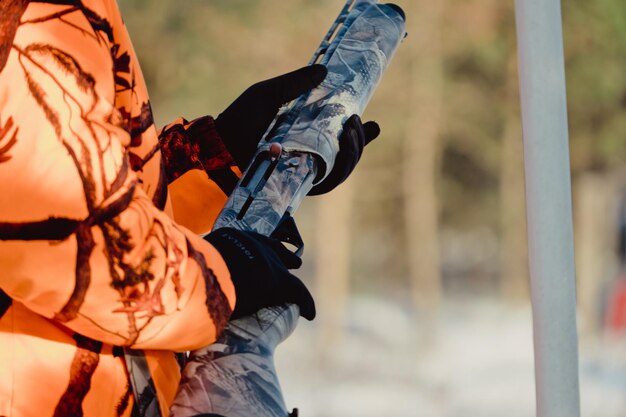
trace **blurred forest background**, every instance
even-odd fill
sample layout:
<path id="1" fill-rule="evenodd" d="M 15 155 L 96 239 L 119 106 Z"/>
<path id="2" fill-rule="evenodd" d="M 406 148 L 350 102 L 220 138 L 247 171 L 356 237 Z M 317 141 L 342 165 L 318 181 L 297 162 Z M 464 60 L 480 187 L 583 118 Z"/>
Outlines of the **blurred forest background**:
<path id="1" fill-rule="evenodd" d="M 350 329 L 353 311 L 366 312 L 374 324 L 390 325 L 374 317 L 404 318 L 413 336 L 399 341 L 414 350 L 436 346 L 441 316 L 460 305 L 487 300 L 525 312 L 529 302 L 522 141 L 518 88 L 514 2 L 497 0 L 397 0 L 407 13 L 407 34 L 363 118 L 376 120 L 382 127 L 382 136 L 369 146 L 355 174 L 334 193 L 305 201 L 296 217 L 307 246 L 301 275 L 311 288 L 318 304 L 319 315 L 315 323 L 303 325 L 317 348 L 314 360 L 332 364 L 334 348 Z M 624 293 L 624 237 L 626 183 L 626 8 L 623 0 L 570 0 L 562 3 L 568 104 L 580 334 L 583 339 L 602 343 L 625 327 L 618 295 Z M 158 126 L 182 115 L 189 119 L 206 114 L 217 115 L 249 85 L 305 65 L 344 2 L 335 0 L 118 0 L 148 83 Z M 626 391 L 626 369 L 615 374 L 622 397 Z M 384 315 L 376 305 L 393 303 L 396 313 Z M 354 299 L 370 300 L 369 307 L 355 307 Z M 305 415 L 336 415 L 326 411 L 312 412 L 313 404 Z M 455 311 L 457 321 L 463 321 L 465 310 Z M 624 401 L 615 415 L 626 415 Z M 432 412 L 418 415 L 456 415 Z M 523 346 L 532 351 L 532 339 Z"/>

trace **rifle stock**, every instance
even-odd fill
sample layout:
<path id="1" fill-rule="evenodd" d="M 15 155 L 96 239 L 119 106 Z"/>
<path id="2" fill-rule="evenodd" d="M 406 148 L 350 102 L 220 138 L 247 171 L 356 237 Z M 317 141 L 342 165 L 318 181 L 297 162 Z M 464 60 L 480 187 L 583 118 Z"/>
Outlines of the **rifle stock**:
<path id="1" fill-rule="evenodd" d="M 328 68 L 328 76 L 318 87 L 296 99 L 289 108 L 279 114 L 258 147 L 256 154 L 216 221 L 214 228 L 229 227 L 271 235 L 283 217 L 293 213 L 313 186 L 324 179 L 333 166 L 339 147 L 338 139 L 344 122 L 353 114 L 362 114 L 405 33 L 405 15 L 398 6 L 367 0 L 348 0 L 309 63 L 319 62 Z M 231 321 L 213 345 L 191 352 L 171 414 L 175 417 L 195 416 L 204 413 L 212 413 L 229 417 L 284 417 L 288 415 L 274 366 L 273 355 L 275 347 L 295 329 L 299 313 L 297 305 L 283 305 L 260 310 L 255 315 Z"/>

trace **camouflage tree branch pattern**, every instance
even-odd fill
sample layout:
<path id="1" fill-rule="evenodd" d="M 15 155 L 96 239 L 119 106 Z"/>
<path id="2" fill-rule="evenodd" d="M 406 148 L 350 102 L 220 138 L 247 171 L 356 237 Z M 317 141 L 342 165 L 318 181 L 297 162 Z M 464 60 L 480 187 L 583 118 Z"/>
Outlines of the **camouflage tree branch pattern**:
<path id="1" fill-rule="evenodd" d="M 313 185 L 322 181 L 332 168 L 339 147 L 338 138 L 341 133 L 343 124 L 353 114 L 362 114 L 405 33 L 404 17 L 397 6 L 377 4 L 371 1 L 360 0 L 346 13 L 345 8 L 337 19 L 345 19 L 335 38 L 324 50 L 317 52 L 310 63 L 317 61 L 323 53 L 320 63 L 327 66 L 328 74 L 323 82 L 310 92 L 297 99 L 291 108 L 280 114 L 264 140 L 260 144 L 254 159 L 216 221 L 214 228 L 231 227 L 271 234 L 286 211 L 293 212 Z M 280 144 L 282 151 L 276 162 L 271 164 L 272 147 Z M 276 170 L 278 174 L 267 177 L 267 169 Z"/>
<path id="2" fill-rule="evenodd" d="M 216 343 L 204 348 L 192 352 L 186 365 L 177 396 L 171 410 L 171 416 L 192 416 L 209 412 L 223 415 L 228 417 L 247 416 L 285 417 L 287 414 L 273 360 L 274 351 L 278 344 L 287 338 L 295 328 L 299 314 L 297 306 L 290 308 L 283 306 L 262 309 L 252 316 L 232 321 Z"/>
<path id="3" fill-rule="evenodd" d="M 227 268 L 215 249 L 186 226 L 191 220 L 207 213 L 190 207 L 173 212 L 178 198 L 168 191 L 171 181 L 204 170 L 203 183 L 194 187 L 212 190 L 206 206 L 218 213 L 239 172 L 216 132 L 212 117 L 205 116 L 189 122 L 180 117 L 158 132 L 155 126 L 145 81 L 115 0 L 0 0 L 0 213 L 0 262 L 3 272 L 0 283 L 4 296 L 0 325 L 0 369 L 12 378 L 0 378 L 0 415 L 24 416 L 57 415 L 128 416 L 144 399 L 132 394 L 122 350 L 113 345 L 136 348 L 140 362 L 131 361 L 135 369 L 143 370 L 162 414 L 167 414 L 181 376 L 174 351 L 197 348 L 213 342 L 227 322 L 235 299 Z M 40 380 L 48 382 L 45 390 L 39 389 Z"/>

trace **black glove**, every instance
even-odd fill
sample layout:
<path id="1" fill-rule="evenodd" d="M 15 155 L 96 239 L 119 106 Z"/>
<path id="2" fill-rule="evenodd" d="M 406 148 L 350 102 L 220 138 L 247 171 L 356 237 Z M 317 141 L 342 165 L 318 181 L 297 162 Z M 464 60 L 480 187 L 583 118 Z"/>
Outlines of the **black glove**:
<path id="1" fill-rule="evenodd" d="M 270 79 L 255 84 L 250 87 L 216 118 L 215 122 L 216 128 L 226 147 L 241 170 L 246 169 L 255 153 L 259 142 L 282 105 L 289 102 L 318 85 L 326 77 L 327 71 L 325 66 L 316 64 Z"/>
<path id="2" fill-rule="evenodd" d="M 216 128 L 226 147 L 241 170 L 246 169 L 255 153 L 259 142 L 282 105 L 296 98 L 320 84 L 326 76 L 327 70 L 324 65 L 314 64 L 277 77 L 254 84 L 243 93 L 215 119 Z M 340 149 L 333 168 L 324 181 L 313 188 L 308 195 L 317 195 L 329 192 L 347 179 L 359 160 L 365 146 L 379 135 L 380 129 L 377 123 L 372 121 L 362 124 L 358 115 L 353 115 L 346 121 L 339 139 Z"/>
<path id="3" fill-rule="evenodd" d="M 346 180 L 354 169 L 362 154 L 364 147 L 373 140 L 380 134 L 379 124 L 371 120 L 363 125 L 360 118 L 357 114 L 353 115 L 344 123 L 343 130 L 339 138 L 339 151 L 336 157 L 335 163 L 331 171 L 323 181 L 312 188 L 308 195 L 318 195 L 326 193 L 330 191 Z"/>
<path id="4" fill-rule="evenodd" d="M 232 228 L 222 228 L 212 232 L 204 238 L 215 247 L 223 257 L 230 272 L 237 299 L 231 318 L 235 319 L 255 313 L 262 308 L 288 303 L 296 303 L 299 307 L 301 316 L 312 321 L 316 314 L 314 301 L 309 291 L 300 279 L 290 273 L 287 269 L 298 269 L 302 263 L 301 259 L 282 245 L 279 240 L 251 232 L 240 231 Z"/>

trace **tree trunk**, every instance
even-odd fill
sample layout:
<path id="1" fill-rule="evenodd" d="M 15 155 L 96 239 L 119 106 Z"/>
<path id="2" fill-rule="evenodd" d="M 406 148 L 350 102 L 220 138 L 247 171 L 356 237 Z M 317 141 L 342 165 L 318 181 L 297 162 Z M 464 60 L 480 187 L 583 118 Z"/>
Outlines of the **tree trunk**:
<path id="1" fill-rule="evenodd" d="M 332 347 L 338 343 L 342 333 L 341 329 L 348 299 L 350 270 L 351 244 L 350 230 L 353 205 L 353 186 L 350 178 L 336 190 L 329 194 L 318 197 L 315 224 L 316 235 L 315 262 L 315 273 L 317 310 L 318 334 L 317 340 L 319 352 L 323 363 L 328 365 L 327 360 L 332 357 Z"/>
<path id="2" fill-rule="evenodd" d="M 601 309 L 602 292 L 603 286 L 615 276 L 616 270 L 615 244 L 617 215 L 616 210 L 618 206 L 616 187 L 608 175 L 584 174 L 574 184 L 574 213 L 577 283 L 577 298 L 580 315 L 581 334 L 595 333 L 599 330 L 602 318 Z"/>
<path id="3" fill-rule="evenodd" d="M 500 290 L 502 298 L 510 302 L 517 304 L 529 301 L 529 280 L 525 193 L 522 129 L 520 116 L 517 65 L 516 55 L 512 54 L 508 63 L 508 76 L 507 95 L 508 107 L 502 141 L 500 168 L 500 210 L 501 232 L 500 273 Z"/>
<path id="4" fill-rule="evenodd" d="M 439 139 L 442 111 L 442 90 L 443 80 L 441 36 L 441 21 L 443 2 L 421 0 L 410 3 L 407 7 L 408 40 L 412 44 L 403 51 L 411 54 L 407 77 L 409 91 L 403 157 L 404 170 L 403 177 L 404 197 L 404 213 L 406 228 L 406 253 L 414 303 L 418 311 L 429 313 L 435 311 L 440 303 L 441 293 L 441 279 L 439 255 L 438 220 L 438 208 L 435 183 L 440 164 Z"/>

